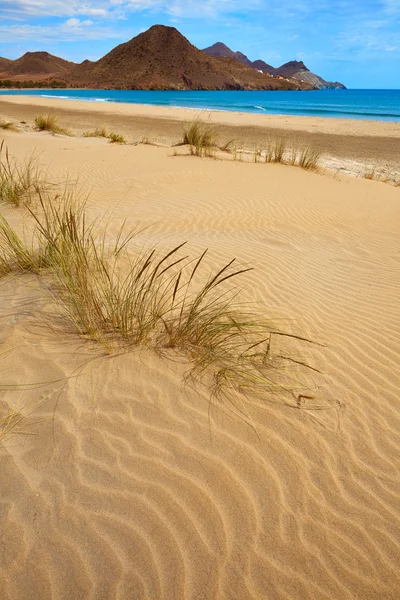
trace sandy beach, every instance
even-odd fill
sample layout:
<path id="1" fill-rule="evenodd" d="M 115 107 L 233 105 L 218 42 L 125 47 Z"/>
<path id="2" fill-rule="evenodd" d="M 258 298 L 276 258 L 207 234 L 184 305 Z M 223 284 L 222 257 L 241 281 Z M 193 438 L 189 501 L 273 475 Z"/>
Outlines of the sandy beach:
<path id="1" fill-rule="evenodd" d="M 26 122 L 26 132 L 0 131 L 11 156 L 22 161 L 34 152 L 49 181 L 63 185 L 74 181 L 80 193 L 88 196 L 88 216 L 107 222 L 111 240 L 125 221 L 138 230 L 130 250 L 154 246 L 165 251 L 187 240 L 187 255 L 197 256 L 208 247 L 207 267 L 217 268 L 233 258 L 255 270 L 243 273 L 241 298 L 284 330 L 322 345 L 290 340 L 287 347 L 315 369 L 299 372 L 302 403 L 289 403 L 279 395 L 242 397 L 243 405 L 218 404 L 207 385 L 183 383 L 189 364 L 178 356 L 172 360 L 144 345 L 129 351 L 106 355 L 101 346 L 50 325 L 46 287 L 32 273 L 19 273 L 0 278 L 1 367 L 0 418 L 11 406 L 33 407 L 20 434 L 9 437 L 0 447 L 2 490 L 0 501 L 0 585 L 2 600 L 357 600 L 395 600 L 399 599 L 400 525 L 399 472 L 400 440 L 400 256 L 399 252 L 400 190 L 394 186 L 345 175 L 308 172 L 297 167 L 175 155 L 173 148 L 143 144 L 112 145 L 105 139 L 60 136 L 31 131 L 34 114 L 56 107 L 62 125 L 76 132 L 103 125 L 125 134 L 130 143 L 149 135 L 166 144 L 178 140 L 189 111 L 20 97 L 0 97 L 0 118 Z M 212 113 L 211 120 L 221 126 L 221 137 L 260 138 L 266 130 L 290 132 L 336 159 L 392 165 L 400 160 L 400 124 Z M 16 226 L 29 219 L 26 209 L 1 205 L 1 213 Z"/>
<path id="2" fill-rule="evenodd" d="M 58 114 L 63 124 L 75 134 L 81 135 L 83 131 L 105 126 L 123 134 L 131 144 L 144 139 L 160 144 L 169 145 L 181 140 L 183 122 L 191 120 L 199 115 L 217 126 L 222 141 L 236 140 L 237 145 L 252 149 L 262 145 L 266 137 L 287 137 L 295 144 L 309 146 L 323 156 L 327 167 L 333 171 L 359 175 L 373 165 L 389 174 L 393 172 L 400 177 L 400 123 L 314 117 L 241 113 L 222 111 L 199 111 L 190 109 L 105 102 L 93 102 L 23 96 L 0 95 L 0 115 L 17 122 L 25 121 L 27 130 L 38 112 L 54 111 Z"/>

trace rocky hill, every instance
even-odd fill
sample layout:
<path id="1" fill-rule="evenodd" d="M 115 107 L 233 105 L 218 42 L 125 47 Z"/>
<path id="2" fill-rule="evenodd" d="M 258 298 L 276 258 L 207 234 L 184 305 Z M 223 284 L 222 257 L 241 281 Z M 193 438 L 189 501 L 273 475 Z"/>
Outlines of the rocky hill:
<path id="1" fill-rule="evenodd" d="M 11 60 L 6 58 L 0 57 L 0 73 L 7 70 L 12 64 L 14 62 Z"/>
<path id="2" fill-rule="evenodd" d="M 267 73 L 275 77 L 282 77 L 297 80 L 303 83 L 309 83 L 314 87 L 320 89 L 345 89 L 344 85 L 338 82 L 330 82 L 326 81 L 321 77 L 313 73 L 306 67 L 302 61 L 291 61 L 277 68 L 275 68 L 261 60 L 251 61 L 245 55 L 240 52 L 234 52 L 223 43 L 219 42 L 203 50 L 208 56 L 218 57 L 229 56 L 244 64 L 255 69 L 261 70 L 263 73 Z"/>
<path id="3" fill-rule="evenodd" d="M 195 47 L 176 28 L 156 25 L 131 40 L 118 46 L 97 62 L 86 61 L 74 68 L 69 78 L 70 84 L 95 88 L 150 89 L 217 89 L 221 90 L 250 89 L 268 90 L 277 89 L 312 89 L 311 84 L 295 81 L 277 80 L 256 71 L 231 56 L 217 58 L 209 56 Z"/>
<path id="4" fill-rule="evenodd" d="M 280 75 L 285 77 L 289 77 L 310 83 L 319 89 L 345 89 L 344 85 L 338 82 L 329 82 L 320 77 L 309 70 L 302 61 L 291 61 L 276 69 L 270 74 Z"/>
<path id="5" fill-rule="evenodd" d="M 0 71 L 2 71 L 2 76 L 10 76 L 14 77 L 21 76 L 35 78 L 36 76 L 59 75 L 69 74 L 76 64 L 52 55 L 46 52 L 28 52 L 16 60 L 0 59 Z M 3 64 L 2 60 L 8 61 Z"/>

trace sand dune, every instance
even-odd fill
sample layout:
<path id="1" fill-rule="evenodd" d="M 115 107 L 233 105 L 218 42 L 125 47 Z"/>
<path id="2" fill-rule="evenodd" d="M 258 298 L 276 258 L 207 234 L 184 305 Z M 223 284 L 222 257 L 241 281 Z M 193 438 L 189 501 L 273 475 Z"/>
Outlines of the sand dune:
<path id="1" fill-rule="evenodd" d="M 106 358 L 100 348 L 70 335 L 53 334 L 41 319 L 41 310 L 48 300 L 32 275 L 0 280 L 0 311 L 3 383 L 45 383 L 30 390 L 0 389 L 0 406 L 42 402 L 26 421 L 43 421 L 26 430 L 37 434 L 10 437 L 0 450 L 2 489 L 0 501 L 1 553 L 0 586 L 4 600 L 48 599 L 141 600 L 340 600 L 394 600 L 399 597 L 400 523 L 399 481 L 400 423 L 400 357 L 399 189 L 372 181 L 324 176 L 285 166 L 236 163 L 172 155 L 171 149 L 142 146 L 115 146 L 99 139 L 80 139 L 4 132 L 9 150 L 20 158 L 36 150 L 52 181 L 78 180 L 82 192 L 90 192 L 89 209 L 91 217 L 106 215 L 113 233 L 124 220 L 142 225 L 134 244 L 155 244 L 164 249 L 187 239 L 191 255 L 209 247 L 210 261 L 218 265 L 233 257 L 257 268 L 244 276 L 243 299 L 258 303 L 265 316 L 283 323 L 288 330 L 324 343 L 325 347 L 296 344 L 296 351 L 323 372 L 304 374 L 303 384 L 321 410 L 296 410 L 274 398 L 267 404 L 254 398 L 246 403 L 250 426 L 227 406 L 210 405 L 210 391 L 205 387 L 185 387 L 182 381 L 188 364 L 159 357 L 148 348 Z M 3 212 L 16 220 L 15 211 L 1 207 Z"/>

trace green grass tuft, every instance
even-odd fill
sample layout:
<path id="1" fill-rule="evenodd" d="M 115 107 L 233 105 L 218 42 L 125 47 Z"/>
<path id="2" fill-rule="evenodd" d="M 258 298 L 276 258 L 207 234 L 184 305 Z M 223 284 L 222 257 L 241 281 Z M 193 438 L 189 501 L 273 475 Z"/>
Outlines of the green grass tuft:
<path id="1" fill-rule="evenodd" d="M 120 134 L 115 134 L 117 133 L 110 132 L 107 136 L 111 143 L 126 144 L 126 140 L 124 136 Z"/>
<path id="2" fill-rule="evenodd" d="M 0 121 L 0 129 L 7 130 L 18 131 L 18 130 L 14 122 L 8 122 L 1 120 Z"/>
<path id="3" fill-rule="evenodd" d="M 35 116 L 34 122 L 36 127 L 39 131 L 49 131 L 55 134 L 71 135 L 69 131 L 58 124 L 58 116 L 53 113 L 44 114 Z"/>
<path id="4" fill-rule="evenodd" d="M 18 207 L 23 203 L 30 204 L 33 198 L 44 185 L 43 177 L 38 167 L 36 155 L 32 154 L 23 164 L 11 157 L 8 150 L 3 141 L 0 145 L 0 202 L 6 203 Z"/>
<path id="5" fill-rule="evenodd" d="M 101 137 L 108 138 L 109 135 L 107 130 L 105 126 L 100 128 L 96 128 L 95 130 L 87 131 L 83 132 L 83 137 Z"/>

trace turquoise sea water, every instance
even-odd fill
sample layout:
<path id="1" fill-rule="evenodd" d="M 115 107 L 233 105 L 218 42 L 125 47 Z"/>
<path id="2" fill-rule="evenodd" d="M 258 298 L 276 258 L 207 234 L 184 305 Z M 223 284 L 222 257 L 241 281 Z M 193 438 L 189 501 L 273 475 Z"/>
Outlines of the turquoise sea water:
<path id="1" fill-rule="evenodd" d="M 98 90 L 77 90 L 73 89 L 51 90 L 39 89 L 35 90 L 8 90 L 0 91 L 0 97 L 4 94 L 26 95 L 103 102 L 114 102 L 191 108 L 199 110 L 218 110 L 242 112 L 344 118 L 389 121 L 400 121 L 400 90 L 326 90 L 302 92 L 288 91 L 140 91 Z"/>

